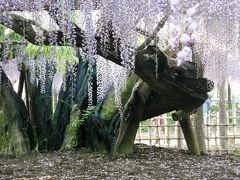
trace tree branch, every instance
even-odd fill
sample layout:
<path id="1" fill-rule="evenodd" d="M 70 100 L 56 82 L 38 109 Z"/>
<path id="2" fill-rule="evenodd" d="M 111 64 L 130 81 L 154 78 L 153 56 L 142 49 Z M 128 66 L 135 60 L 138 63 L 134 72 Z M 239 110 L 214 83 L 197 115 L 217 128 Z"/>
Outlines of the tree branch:
<path id="1" fill-rule="evenodd" d="M 150 33 L 149 33 L 146 31 L 142 29 L 138 28 L 137 29 L 136 28 L 137 32 L 144 36 L 147 36 L 145 37 L 150 38 L 151 37 Z"/>
<path id="2" fill-rule="evenodd" d="M 0 41 L 0 45 L 8 44 L 15 45 L 21 45 L 21 44 L 25 45 L 29 42 L 25 41 L 21 41 L 9 40 L 3 40 L 5 41 Z"/>
<path id="3" fill-rule="evenodd" d="M 157 79 L 156 76 L 154 69 L 153 69 L 144 61 L 144 57 L 141 55 L 137 55 L 136 57 L 135 72 L 140 78 L 150 86 L 153 90 L 154 91 L 160 95 L 165 96 L 170 100 L 175 103 L 178 108 L 183 110 L 186 112 L 188 112 L 202 105 L 207 98 L 209 96 L 205 93 L 212 89 L 206 89 L 206 91 L 204 92 L 198 92 L 196 88 L 192 87 L 189 88 L 187 84 L 184 85 L 178 82 L 178 81 L 175 77 L 171 77 L 169 73 L 167 72 L 160 73 Z M 164 54 L 162 52 L 162 57 L 158 58 L 161 59 L 166 58 Z M 208 81 L 206 79 L 205 82 L 204 86 L 208 87 L 207 86 Z M 198 82 L 198 79 L 195 79 L 196 82 Z M 173 93 L 168 93 L 171 92 Z"/>
<path id="4" fill-rule="evenodd" d="M 164 16 L 159 22 L 155 28 L 153 32 L 150 37 L 146 38 L 146 39 L 137 49 L 137 50 L 141 50 L 148 46 L 151 42 L 157 35 L 157 34 L 164 25 L 165 23 L 168 19 L 170 15 L 170 13 L 168 10 L 167 12 Z"/>

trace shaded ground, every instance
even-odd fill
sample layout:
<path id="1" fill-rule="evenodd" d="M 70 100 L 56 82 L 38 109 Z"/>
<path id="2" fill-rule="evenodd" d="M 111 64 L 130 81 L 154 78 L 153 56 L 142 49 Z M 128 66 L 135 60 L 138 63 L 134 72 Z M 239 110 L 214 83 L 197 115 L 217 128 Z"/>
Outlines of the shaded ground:
<path id="1" fill-rule="evenodd" d="M 114 157 L 107 155 L 94 154 L 90 153 L 85 150 L 81 150 L 68 152 L 57 152 L 45 154 L 35 154 L 24 156 L 17 158 L 0 156 L 0 179 L 27 179 L 25 178 L 34 179 L 112 179 L 175 179 L 240 179 L 240 159 L 239 155 L 227 154 L 215 156 L 207 155 L 199 157 L 188 154 L 187 151 L 173 149 L 169 149 L 153 147 L 149 147 L 145 145 L 136 145 L 134 154 L 122 156 Z"/>

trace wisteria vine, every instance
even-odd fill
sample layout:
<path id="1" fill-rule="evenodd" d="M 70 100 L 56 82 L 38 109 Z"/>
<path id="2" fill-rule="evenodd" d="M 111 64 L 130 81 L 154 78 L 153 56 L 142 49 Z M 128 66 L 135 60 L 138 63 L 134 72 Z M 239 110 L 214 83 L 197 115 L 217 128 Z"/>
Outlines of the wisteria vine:
<path id="1" fill-rule="evenodd" d="M 35 22 L 32 26 L 36 32 L 35 41 L 39 44 L 44 44 L 45 36 L 45 31 L 49 32 L 49 40 L 51 46 L 56 46 L 60 40 L 63 45 L 75 47 L 77 44 L 79 34 L 82 35 L 82 48 L 86 56 L 90 61 L 89 65 L 90 69 L 96 64 L 97 68 L 98 90 L 98 102 L 104 97 L 106 91 L 111 83 L 115 86 L 116 92 L 116 97 L 120 96 L 120 90 L 125 83 L 127 69 L 135 69 L 135 59 L 137 52 L 137 48 L 146 37 L 140 37 L 138 29 L 142 29 L 147 34 L 151 34 L 165 12 L 170 12 L 170 17 L 162 29 L 168 29 L 163 37 L 160 31 L 154 38 L 154 42 L 168 55 L 175 59 L 177 65 L 181 65 L 185 61 L 193 61 L 201 62 L 205 70 L 205 76 L 217 82 L 221 80 L 219 72 L 228 78 L 238 82 L 240 78 L 239 50 L 240 46 L 239 40 L 240 4 L 240 0 L 209 0 L 203 1 L 195 0 L 191 1 L 185 0 L 130 0 L 126 1 L 122 0 L 81 0 L 77 1 L 73 0 L 59 0 L 55 1 L 47 0 L 32 0 L 31 3 L 23 0 L 6 0 L 0 2 L 0 22 L 11 29 L 13 21 L 12 16 L 16 10 L 21 15 Z M 42 89 L 40 90 L 44 93 L 44 87 L 47 71 L 53 77 L 53 68 L 58 61 L 53 58 L 42 55 L 36 58 L 28 57 L 27 59 L 25 54 L 22 50 L 18 59 L 25 59 L 31 72 L 31 79 L 32 83 L 38 76 Z M 107 62 L 98 58 L 97 55 L 100 47 L 102 54 L 106 54 L 113 48 L 116 52 L 112 52 L 117 58 L 121 59 L 121 63 L 124 68 L 114 67 Z M 8 56 L 8 50 L 12 46 L 10 42 L 1 44 L 4 50 L 2 60 L 0 66 L 4 66 L 5 60 Z M 71 71 L 75 71 L 74 64 L 63 60 L 63 66 L 69 68 L 64 72 Z M 110 38 L 113 38 L 114 48 L 110 46 Z M 118 108 L 121 102 L 117 97 L 116 101 Z M 59 31 L 62 31 L 62 38 L 59 40 Z M 89 84 L 89 96 L 91 96 L 91 84 Z M 98 44 L 97 38 L 100 38 L 100 44 Z M 73 73 L 73 80 L 77 73 Z M 75 89 L 73 84 L 72 89 Z"/>

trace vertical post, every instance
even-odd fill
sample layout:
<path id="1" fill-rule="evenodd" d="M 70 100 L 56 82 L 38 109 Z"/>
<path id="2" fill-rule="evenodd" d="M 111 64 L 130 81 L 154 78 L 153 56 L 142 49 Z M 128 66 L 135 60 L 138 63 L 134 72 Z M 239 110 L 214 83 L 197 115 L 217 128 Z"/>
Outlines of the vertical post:
<path id="1" fill-rule="evenodd" d="M 182 148 L 182 134 L 181 127 L 179 121 L 177 121 L 177 125 L 178 137 L 178 148 Z"/>
<path id="2" fill-rule="evenodd" d="M 236 130 L 237 124 L 237 120 L 236 105 L 236 100 L 235 96 L 233 96 L 232 101 L 232 113 L 234 114 L 232 114 L 234 118 L 232 119 L 234 119 L 233 123 L 233 127 L 234 139 L 234 149 L 236 149 L 236 135 L 237 131 Z"/>
<path id="3" fill-rule="evenodd" d="M 142 129 L 142 125 L 140 123 L 139 132 L 139 143 L 141 143 L 142 135 L 141 133 Z"/>
<path id="4" fill-rule="evenodd" d="M 219 116 L 217 113 L 216 117 L 216 121 L 214 121 L 214 126 L 213 124 L 214 128 L 214 132 L 215 144 L 215 150 L 218 150 L 218 138 L 220 133 L 219 132 L 219 127 L 220 129 L 219 122 Z M 220 142 L 220 139 L 219 140 Z"/>
<path id="5" fill-rule="evenodd" d="M 141 127 L 140 129 L 141 125 L 140 125 L 137 131 L 136 138 L 135 137 L 135 142 L 140 143 L 140 131 Z"/>
<path id="6" fill-rule="evenodd" d="M 227 120 L 226 113 L 225 102 L 226 104 L 225 97 L 225 86 L 226 80 L 225 82 L 225 77 L 222 77 L 222 81 L 220 82 L 219 93 L 220 97 L 219 108 L 219 128 L 220 144 L 221 147 L 224 151 L 227 147 L 226 139 L 227 133 Z"/>
<path id="7" fill-rule="evenodd" d="M 167 129 L 167 138 L 166 136 L 167 142 L 167 146 L 169 149 L 170 145 L 170 137 L 169 128 L 170 130 L 169 125 L 170 127 L 169 122 L 167 118 L 167 127 L 166 125 Z"/>
<path id="8" fill-rule="evenodd" d="M 204 128 L 204 117 L 203 106 L 202 106 L 197 109 L 197 112 L 194 119 L 194 124 L 195 128 L 194 128 L 198 144 L 199 144 L 199 148 L 201 153 L 204 154 L 206 151 L 205 139 Z"/>
<path id="9" fill-rule="evenodd" d="M 156 141 L 155 145 L 159 145 L 160 147 L 160 137 L 159 132 L 160 118 L 162 117 L 158 117 L 156 120 L 156 124 L 155 122 L 156 126 Z"/>
<path id="10" fill-rule="evenodd" d="M 152 146 L 152 129 L 151 125 L 152 127 L 151 119 L 148 120 L 149 126 L 149 142 L 150 144 L 148 145 Z"/>
<path id="11" fill-rule="evenodd" d="M 172 118 L 175 120 L 178 120 L 182 129 L 187 145 L 188 149 L 190 150 L 192 154 L 199 155 L 200 155 L 200 152 L 196 137 L 193 127 L 192 122 L 190 118 L 190 115 L 185 113 L 184 112 L 180 110 L 175 113 L 172 114 Z"/>
<path id="12" fill-rule="evenodd" d="M 209 133 L 210 135 L 210 129 L 209 131 L 210 127 L 210 119 L 211 115 L 210 110 L 207 114 L 206 122 L 207 136 L 206 134 L 207 138 L 207 151 L 211 150 L 210 149 L 210 139 L 211 141 L 210 137 Z"/>

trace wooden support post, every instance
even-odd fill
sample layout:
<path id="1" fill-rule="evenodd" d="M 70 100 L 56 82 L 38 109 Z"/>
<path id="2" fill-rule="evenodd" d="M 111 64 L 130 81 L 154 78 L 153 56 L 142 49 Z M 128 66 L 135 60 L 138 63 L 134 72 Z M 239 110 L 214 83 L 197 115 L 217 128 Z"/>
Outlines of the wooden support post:
<path id="1" fill-rule="evenodd" d="M 188 149 L 192 152 L 190 153 L 192 153 L 196 155 L 200 155 L 200 152 L 198 144 L 196 137 L 189 114 L 185 113 L 181 110 L 172 114 L 172 118 L 176 121 L 179 121 L 181 127 L 187 144 Z"/>

